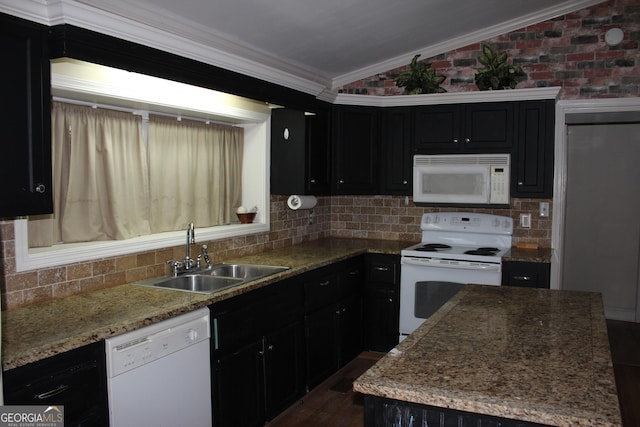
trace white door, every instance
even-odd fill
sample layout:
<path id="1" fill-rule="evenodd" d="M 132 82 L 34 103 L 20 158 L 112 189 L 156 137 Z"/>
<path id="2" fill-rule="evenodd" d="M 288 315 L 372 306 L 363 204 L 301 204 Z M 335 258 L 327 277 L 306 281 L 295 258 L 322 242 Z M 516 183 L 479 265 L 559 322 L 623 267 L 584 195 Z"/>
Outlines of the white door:
<path id="1" fill-rule="evenodd" d="M 602 292 L 607 317 L 626 321 L 640 321 L 638 312 L 640 251 L 640 140 L 640 123 L 599 123 L 595 124 L 575 124 L 567 126 L 567 180 L 563 248 L 562 289 Z"/>

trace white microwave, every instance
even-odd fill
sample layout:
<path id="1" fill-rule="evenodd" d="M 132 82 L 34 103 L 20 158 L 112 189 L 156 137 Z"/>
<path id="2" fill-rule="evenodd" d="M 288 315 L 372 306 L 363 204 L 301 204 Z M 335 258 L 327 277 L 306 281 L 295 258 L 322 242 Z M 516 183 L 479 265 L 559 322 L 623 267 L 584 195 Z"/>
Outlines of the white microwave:
<path id="1" fill-rule="evenodd" d="M 438 204 L 509 205 L 510 177 L 510 154 L 447 154 L 445 155 L 415 155 L 413 166 L 413 203 Z"/>

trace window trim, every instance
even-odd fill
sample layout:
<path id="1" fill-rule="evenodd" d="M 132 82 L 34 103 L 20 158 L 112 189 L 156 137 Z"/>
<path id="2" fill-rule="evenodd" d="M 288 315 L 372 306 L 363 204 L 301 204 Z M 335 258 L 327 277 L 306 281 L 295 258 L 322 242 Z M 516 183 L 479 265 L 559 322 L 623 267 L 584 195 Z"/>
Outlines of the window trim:
<path id="1" fill-rule="evenodd" d="M 205 109 L 203 105 L 199 105 L 194 115 L 206 118 L 212 114 L 217 117 L 227 117 L 246 130 L 244 143 L 242 203 L 248 208 L 257 207 L 259 211 L 253 224 L 234 223 L 225 225 L 203 228 L 195 228 L 196 243 L 201 244 L 212 241 L 269 232 L 270 228 L 270 117 L 269 108 L 264 104 L 259 109 L 244 108 L 253 101 L 239 99 L 235 104 L 224 105 L 220 110 L 220 103 L 213 105 L 215 111 Z M 14 231 L 16 272 L 24 272 L 42 268 L 53 267 L 168 248 L 186 244 L 186 223 L 184 231 L 159 233 L 125 240 L 88 242 L 57 245 L 46 248 L 29 248 L 28 237 L 28 219 L 17 217 L 14 221 Z M 147 101 L 133 95 L 130 89 L 128 93 L 115 87 L 113 83 L 105 84 L 57 75 L 52 75 L 52 89 L 56 89 L 64 95 L 71 93 L 80 94 L 84 88 L 84 93 L 92 98 L 111 103 L 114 94 L 127 93 L 126 102 L 134 104 Z M 177 85 L 180 90 L 174 92 L 182 95 L 188 90 L 189 97 L 193 97 L 193 91 L 202 91 L 202 96 L 197 96 L 193 99 L 220 99 L 210 90 L 181 84 L 174 82 L 163 81 L 172 86 Z M 171 105 L 166 103 L 162 106 L 165 112 L 185 111 L 185 105 L 179 98 Z M 147 90 L 150 94 L 165 93 L 161 89 Z M 116 81 L 123 81 L 122 70 L 115 70 L 121 74 Z M 149 78 L 157 83 L 161 79 Z M 225 98 L 233 95 L 219 94 Z"/>

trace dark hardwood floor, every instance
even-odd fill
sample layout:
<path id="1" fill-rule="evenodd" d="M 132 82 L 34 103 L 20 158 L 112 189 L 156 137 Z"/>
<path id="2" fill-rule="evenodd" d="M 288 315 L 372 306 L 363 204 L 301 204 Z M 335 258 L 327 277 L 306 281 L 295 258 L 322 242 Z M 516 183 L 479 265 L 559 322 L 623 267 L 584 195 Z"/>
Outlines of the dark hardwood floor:
<path id="1" fill-rule="evenodd" d="M 265 426 L 268 427 L 363 427 L 363 415 L 362 396 L 352 391 L 351 382 L 376 362 L 383 355 L 376 353 L 365 352 L 338 372 L 317 387 Z M 608 332 L 623 422 L 623 427 L 640 427 L 640 323 L 635 323 L 616 321 L 607 321 Z"/>

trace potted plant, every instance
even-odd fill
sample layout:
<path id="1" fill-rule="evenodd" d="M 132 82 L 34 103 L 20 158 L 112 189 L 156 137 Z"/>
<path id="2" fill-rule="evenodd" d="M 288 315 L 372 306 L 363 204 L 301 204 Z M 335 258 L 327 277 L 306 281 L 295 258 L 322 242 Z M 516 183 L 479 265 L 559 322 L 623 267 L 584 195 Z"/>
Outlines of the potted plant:
<path id="1" fill-rule="evenodd" d="M 527 75 L 520 66 L 517 66 L 507 63 L 507 52 L 497 53 L 488 45 L 482 45 L 482 54 L 477 60 L 485 67 L 478 70 L 475 76 L 475 82 L 480 90 L 497 90 L 501 89 L 514 88 L 522 77 Z"/>
<path id="2" fill-rule="evenodd" d="M 404 87 L 405 94 L 419 94 L 442 93 L 447 91 L 439 85 L 447 78 L 445 76 L 437 75 L 435 70 L 431 68 L 431 64 L 426 62 L 418 62 L 418 58 L 422 55 L 416 54 L 409 65 L 409 69 L 401 73 L 395 80 L 396 85 L 400 87 Z"/>

